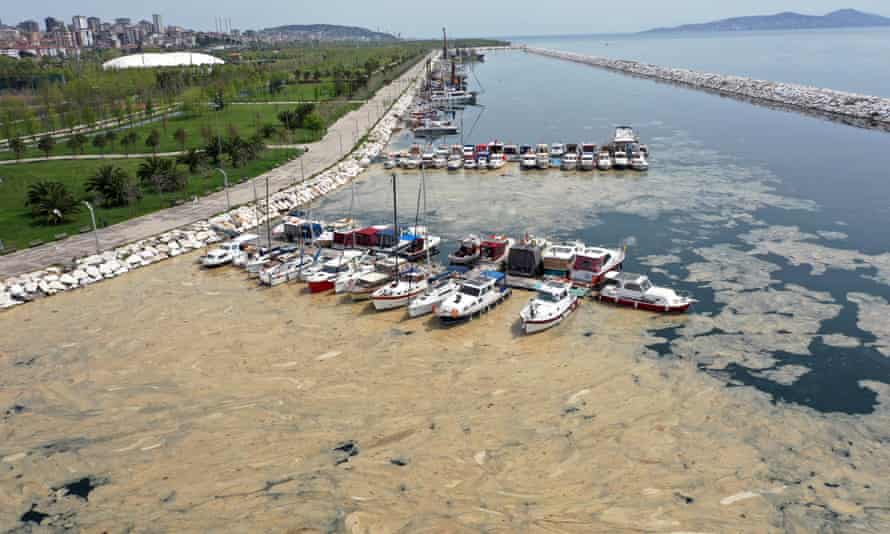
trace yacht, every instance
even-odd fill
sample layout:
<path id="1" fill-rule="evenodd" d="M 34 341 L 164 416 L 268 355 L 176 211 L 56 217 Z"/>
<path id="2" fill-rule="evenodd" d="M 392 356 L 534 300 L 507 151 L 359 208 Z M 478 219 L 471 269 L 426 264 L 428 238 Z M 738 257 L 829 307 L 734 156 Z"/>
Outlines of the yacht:
<path id="1" fill-rule="evenodd" d="M 536 164 L 538 168 L 543 169 L 548 169 L 550 166 L 550 150 L 548 145 L 544 144 L 538 144 L 536 150 Z"/>
<path id="2" fill-rule="evenodd" d="M 452 296 L 444 300 L 437 308 L 435 312 L 440 321 L 446 324 L 451 324 L 469 320 L 475 315 L 482 315 L 511 295 L 511 289 L 504 285 L 504 273 L 489 271 L 485 271 L 480 275 L 469 278 L 462 282 L 459 290 Z"/>
<path id="3" fill-rule="evenodd" d="M 620 270 L 625 258 L 625 249 L 610 249 L 599 247 L 586 247 L 582 250 L 577 252 L 569 272 L 569 278 L 576 285 L 587 287 L 598 287 L 603 281 L 606 273 Z"/>
<path id="4" fill-rule="evenodd" d="M 259 272 L 259 279 L 262 284 L 272 287 L 289 282 L 299 280 L 301 273 L 313 264 L 314 260 L 312 256 L 307 255 L 294 258 L 286 262 L 271 266 Z"/>
<path id="5" fill-rule="evenodd" d="M 372 270 L 363 273 L 355 278 L 348 291 L 350 298 L 354 301 L 362 301 L 370 299 L 373 293 L 385 285 L 391 282 L 394 277 L 394 273 L 377 270 Z"/>
<path id="6" fill-rule="evenodd" d="M 612 164 L 613 168 L 618 169 L 623 169 L 627 168 L 629 164 L 629 160 L 626 152 L 622 150 L 616 150 L 613 155 L 613 160 Z"/>
<path id="7" fill-rule="evenodd" d="M 608 151 L 604 150 L 598 154 L 596 166 L 599 170 L 604 171 L 610 170 L 612 167 L 612 158 Z"/>
<path id="8" fill-rule="evenodd" d="M 575 242 L 562 242 L 552 244 L 543 250 L 542 255 L 544 274 L 565 277 L 567 276 L 577 253 L 585 248 L 583 243 Z"/>
<path id="9" fill-rule="evenodd" d="M 447 164 L 447 170 L 452 171 L 460 170 L 462 166 L 462 156 L 457 155 L 453 155 L 449 157 Z"/>
<path id="10" fill-rule="evenodd" d="M 506 162 L 502 153 L 500 154 L 491 154 L 488 164 L 489 168 L 494 170 L 502 168 Z"/>
<path id="11" fill-rule="evenodd" d="M 528 152 L 523 154 L 522 154 L 520 162 L 521 168 L 526 170 L 533 169 L 537 167 L 537 155 L 533 152 Z"/>
<path id="12" fill-rule="evenodd" d="M 533 334 L 556 326 L 571 314 L 578 307 L 579 299 L 573 292 L 569 283 L 552 281 L 548 281 L 540 284 L 536 289 L 536 295 L 519 313 L 524 334 Z"/>
<path id="13" fill-rule="evenodd" d="M 409 316 L 413 318 L 436 312 L 437 308 L 442 302 L 451 297 L 460 289 L 461 283 L 459 275 L 467 271 L 465 268 L 457 268 L 458 270 L 451 268 L 449 270 L 429 279 L 427 287 L 424 292 L 411 301 L 408 307 Z"/>
<path id="14" fill-rule="evenodd" d="M 561 143 L 555 143 L 551 145 L 550 154 L 551 159 L 559 159 L 563 156 L 565 152 L 565 146 Z"/>
<path id="15" fill-rule="evenodd" d="M 446 157 L 440 154 L 436 154 L 433 159 L 432 166 L 437 169 L 446 168 L 448 161 Z"/>
<path id="16" fill-rule="evenodd" d="M 434 167 L 434 161 L 436 156 L 434 152 L 426 152 L 421 155 L 420 167 L 425 169 Z"/>
<path id="17" fill-rule="evenodd" d="M 465 169 L 472 170 L 477 168 L 477 165 L 475 160 L 471 157 L 472 158 L 468 158 L 464 159 L 463 164 L 463 168 Z"/>
<path id="18" fill-rule="evenodd" d="M 684 313 L 697 301 L 689 295 L 679 293 L 672 289 L 658 287 L 652 284 L 647 276 L 622 272 L 610 272 L 605 275 L 604 284 L 600 291 L 599 300 L 644 310 L 669 313 Z"/>
<path id="19" fill-rule="evenodd" d="M 476 156 L 477 168 L 480 170 L 484 170 L 488 168 L 489 161 L 488 160 L 489 156 L 488 152 L 478 152 Z"/>
<path id="20" fill-rule="evenodd" d="M 594 169 L 596 166 L 596 145 L 587 143 L 581 145 L 581 156 L 579 162 L 579 166 L 581 170 L 589 171 Z"/>
<path id="21" fill-rule="evenodd" d="M 464 159 L 471 158 L 475 157 L 475 146 L 471 144 L 465 144 L 467 145 L 463 145 L 463 155 Z"/>
<path id="22" fill-rule="evenodd" d="M 510 144 L 504 146 L 504 155 L 507 162 L 516 162 L 520 161 L 520 155 L 519 146 Z"/>
<path id="23" fill-rule="evenodd" d="M 568 152 L 562 157 L 560 166 L 562 170 L 576 170 L 578 167 L 578 157 L 577 153 L 573 152 Z"/>
<path id="24" fill-rule="evenodd" d="M 613 138 L 613 143 L 617 145 L 630 144 L 639 142 L 639 138 L 635 133 L 632 127 L 628 126 L 619 126 L 615 128 L 615 132 Z"/>
<path id="25" fill-rule="evenodd" d="M 630 161 L 630 165 L 632 169 L 639 171 L 647 171 L 649 167 L 648 160 L 642 152 L 635 152 Z"/>

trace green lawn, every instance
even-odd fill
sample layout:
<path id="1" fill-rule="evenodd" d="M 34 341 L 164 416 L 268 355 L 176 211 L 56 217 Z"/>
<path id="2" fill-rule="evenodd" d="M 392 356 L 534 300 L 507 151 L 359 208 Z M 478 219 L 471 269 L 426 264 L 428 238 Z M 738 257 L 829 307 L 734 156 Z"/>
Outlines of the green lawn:
<path id="1" fill-rule="evenodd" d="M 87 179 L 101 166 L 111 161 L 83 160 L 79 161 L 53 161 L 0 167 L 0 238 L 6 247 L 27 248 L 31 242 L 38 240 L 46 242 L 54 240 L 56 235 L 63 234 L 72 235 L 91 225 L 89 214 L 85 207 L 67 223 L 50 226 L 35 223 L 24 204 L 29 186 L 35 182 L 46 180 L 63 182 L 79 199 L 85 196 L 84 185 Z M 141 215 L 169 207 L 177 200 L 189 201 L 195 196 L 202 196 L 222 187 L 223 179 L 221 173 L 210 171 L 190 177 L 187 189 L 181 192 L 164 194 L 148 193 L 135 205 L 109 209 L 97 207 L 96 216 L 100 226 L 111 225 Z M 251 178 L 280 165 L 298 155 L 297 150 L 267 150 L 261 159 L 236 169 L 225 167 L 231 184 L 246 178 Z M 115 160 L 114 164 L 124 169 L 134 178 L 141 159 Z"/>
<path id="2" fill-rule="evenodd" d="M 263 124 L 275 124 L 278 128 L 278 132 L 267 140 L 267 144 L 283 144 L 306 143 L 318 140 L 320 133 L 301 129 L 289 132 L 283 129 L 277 117 L 279 112 L 293 108 L 293 105 L 275 104 L 259 104 L 255 105 L 229 105 L 219 112 L 207 111 L 198 116 L 179 116 L 168 119 L 165 124 L 161 121 L 136 127 L 131 130 L 137 134 L 138 140 L 134 146 L 129 147 L 129 153 L 151 153 L 150 149 L 144 142 L 152 130 L 157 130 L 160 135 L 159 152 L 181 151 L 182 147 L 173 136 L 180 127 L 187 133 L 185 148 L 202 148 L 205 143 L 202 131 L 207 128 L 227 138 L 232 128 L 244 138 L 252 137 Z M 350 110 L 355 109 L 360 105 L 339 101 L 333 101 L 319 104 L 317 110 L 327 124 L 331 124 Z M 73 153 L 64 140 L 58 140 L 51 156 L 69 155 Z M 92 146 L 93 135 L 87 135 L 88 141 L 83 150 L 84 154 L 102 154 L 102 150 Z M 46 154 L 30 145 L 22 158 L 41 158 Z M 125 153 L 119 142 L 113 147 L 109 146 L 104 149 L 106 153 Z M 15 155 L 10 151 L 0 151 L 0 160 L 15 160 Z M 117 132 L 120 139 L 130 129 Z"/>

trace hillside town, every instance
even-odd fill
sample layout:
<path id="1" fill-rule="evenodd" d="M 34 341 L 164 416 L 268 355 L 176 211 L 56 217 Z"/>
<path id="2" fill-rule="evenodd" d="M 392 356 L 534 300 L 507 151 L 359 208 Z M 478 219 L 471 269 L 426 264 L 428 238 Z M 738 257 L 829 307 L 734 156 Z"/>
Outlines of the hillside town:
<path id="1" fill-rule="evenodd" d="M 212 43 L 240 42 L 254 38 L 256 33 L 252 31 L 242 33 L 237 29 L 232 29 L 230 19 L 217 18 L 215 31 L 198 31 L 175 25 L 166 25 L 161 14 L 153 14 L 150 20 L 141 20 L 134 22 L 131 18 L 122 17 L 104 21 L 100 17 L 75 15 L 69 23 L 49 15 L 42 23 L 34 20 L 26 20 L 12 26 L 0 22 L 0 55 L 17 59 L 25 57 L 66 57 L 79 55 L 82 50 L 93 49 L 99 50 L 114 49 L 125 51 L 133 51 L 148 48 L 173 49 L 188 49 Z"/>

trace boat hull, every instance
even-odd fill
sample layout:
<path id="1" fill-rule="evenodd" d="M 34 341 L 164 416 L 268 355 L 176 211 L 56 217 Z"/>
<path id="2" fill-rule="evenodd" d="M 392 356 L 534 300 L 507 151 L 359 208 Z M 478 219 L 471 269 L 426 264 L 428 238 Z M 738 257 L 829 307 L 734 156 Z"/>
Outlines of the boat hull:
<path id="1" fill-rule="evenodd" d="M 410 292 L 404 295 L 392 296 L 376 296 L 372 297 L 373 303 L 376 310 L 383 311 L 395 309 L 409 305 L 412 300 L 424 293 L 426 289 L 424 286 L 414 291 Z"/>
<path id="2" fill-rule="evenodd" d="M 312 281 L 308 282 L 308 286 L 310 293 L 314 293 L 313 294 L 326 292 L 334 289 L 335 285 L 335 281 L 331 280 L 327 280 L 323 281 Z"/>
<path id="3" fill-rule="evenodd" d="M 571 315 L 578 307 L 578 300 L 576 299 L 573 304 L 560 314 L 552 318 L 545 320 L 533 320 L 522 318 L 522 329 L 525 334 L 535 334 L 549 329 L 558 325 Z"/>
<path id="4" fill-rule="evenodd" d="M 687 303 L 677 306 L 663 305 L 659 305 L 643 301 L 633 299 L 604 295 L 599 295 L 599 300 L 605 302 L 641 310 L 663 313 L 686 313 L 689 309 L 692 303 Z"/>

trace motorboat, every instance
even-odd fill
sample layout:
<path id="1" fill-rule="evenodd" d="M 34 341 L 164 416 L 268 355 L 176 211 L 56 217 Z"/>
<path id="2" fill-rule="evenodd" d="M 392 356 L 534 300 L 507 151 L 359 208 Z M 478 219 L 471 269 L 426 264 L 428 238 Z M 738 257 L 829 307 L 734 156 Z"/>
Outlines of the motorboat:
<path id="1" fill-rule="evenodd" d="M 421 160 L 417 156 L 413 155 L 409 155 L 409 156 L 403 159 L 403 165 L 402 165 L 404 169 L 417 169 L 421 164 Z"/>
<path id="2" fill-rule="evenodd" d="M 627 168 L 629 164 L 629 160 L 626 152 L 622 150 L 618 150 L 614 152 L 612 166 L 616 169 L 623 169 Z"/>
<path id="3" fill-rule="evenodd" d="M 623 272 L 611 272 L 605 275 L 604 284 L 599 293 L 599 300 L 643 310 L 668 313 L 682 313 L 687 311 L 697 300 L 686 294 L 682 294 L 670 288 L 664 288 L 653 285 L 647 276 Z"/>
<path id="4" fill-rule="evenodd" d="M 446 168 L 448 161 L 446 157 L 440 154 L 436 154 L 433 160 L 432 166 L 437 169 Z"/>
<path id="5" fill-rule="evenodd" d="M 312 265 L 314 261 L 313 256 L 305 255 L 306 256 L 292 258 L 285 262 L 268 267 L 259 272 L 259 279 L 262 284 L 272 287 L 285 283 L 299 280 L 302 272 Z"/>
<path id="6" fill-rule="evenodd" d="M 471 158 L 475 157 L 475 146 L 471 144 L 467 144 L 463 145 L 463 155 L 464 159 Z"/>
<path id="7" fill-rule="evenodd" d="M 581 155 L 579 161 L 579 169 L 587 171 L 593 170 L 596 166 L 596 145 L 588 143 L 581 144 Z"/>
<path id="8" fill-rule="evenodd" d="M 479 261 L 485 269 L 497 271 L 502 269 L 512 247 L 515 243 L 514 239 L 508 237 L 496 235 L 493 235 L 480 242 L 480 254 Z"/>
<path id="9" fill-rule="evenodd" d="M 256 277 L 264 269 L 274 264 L 283 263 L 280 259 L 286 261 L 290 259 L 290 255 L 298 249 L 293 244 L 288 246 L 278 247 L 266 251 L 262 251 L 249 259 L 244 266 L 245 270 L 249 277 Z"/>
<path id="10" fill-rule="evenodd" d="M 478 170 L 487 170 L 489 162 L 488 160 L 489 154 L 486 152 L 479 152 L 476 156 L 476 164 Z"/>
<path id="11" fill-rule="evenodd" d="M 415 137 L 437 137 L 451 135 L 455 135 L 459 133 L 458 127 L 450 121 L 440 121 L 427 119 L 419 126 L 414 129 L 414 133 Z"/>
<path id="12" fill-rule="evenodd" d="M 537 166 L 537 158 L 535 152 L 529 152 L 522 154 L 520 162 L 521 168 L 526 170 L 531 169 L 535 169 Z"/>
<path id="13" fill-rule="evenodd" d="M 350 298 L 354 301 L 361 301 L 370 299 L 372 295 L 376 291 L 393 280 L 394 276 L 393 272 L 388 272 L 377 270 L 372 270 L 355 277 L 348 291 Z"/>
<path id="14" fill-rule="evenodd" d="M 610 170 L 612 167 L 612 158 L 608 151 L 603 150 L 598 154 L 596 166 L 599 170 L 604 171 Z"/>
<path id="15" fill-rule="evenodd" d="M 536 150 L 536 166 L 541 169 L 548 169 L 550 166 L 550 149 L 548 145 L 544 144 L 538 144 Z"/>
<path id="16" fill-rule="evenodd" d="M 625 256 L 625 249 L 610 249 L 599 247 L 587 247 L 577 252 L 569 273 L 569 278 L 574 284 L 586 287 L 597 287 L 603 282 L 605 274 L 612 271 L 621 270 Z"/>
<path id="17" fill-rule="evenodd" d="M 533 334 L 556 326 L 578 308 L 579 298 L 572 290 L 571 284 L 564 282 L 546 281 L 536 286 L 536 294 L 520 312 L 520 317 L 523 333 L 528 334 Z"/>
<path id="18" fill-rule="evenodd" d="M 479 275 L 463 280 L 458 291 L 453 295 L 443 301 L 437 308 L 435 312 L 440 321 L 446 324 L 451 324 L 469 320 L 475 315 L 479 315 L 488 311 L 510 296 L 512 290 L 504 284 L 504 274 L 496 271 L 484 271 Z"/>
<path id="19" fill-rule="evenodd" d="M 352 289 L 357 279 L 361 276 L 376 270 L 373 261 L 369 261 L 368 256 L 356 263 L 356 267 L 353 271 L 341 275 L 336 278 L 334 282 L 334 290 L 335 294 L 342 294 L 349 293 Z"/>
<path id="20" fill-rule="evenodd" d="M 334 290 L 337 277 L 354 272 L 358 267 L 358 258 L 363 254 L 357 251 L 344 251 L 341 257 L 329 260 L 323 264 L 321 268 L 309 275 L 305 278 L 311 293 L 319 293 Z"/>
<path id="21" fill-rule="evenodd" d="M 544 272 L 545 275 L 551 275 L 565 277 L 567 276 L 572 265 L 576 254 L 585 248 L 584 243 L 574 242 L 561 242 L 552 244 L 542 251 L 542 257 Z"/>
<path id="22" fill-rule="evenodd" d="M 477 164 L 475 160 L 472 158 L 466 158 L 463 162 L 463 168 L 465 169 L 472 170 L 477 168 Z"/>
<path id="23" fill-rule="evenodd" d="M 255 242 L 260 238 L 255 234 L 242 234 L 225 243 L 216 246 L 201 258 L 201 264 L 206 268 L 210 268 L 222 266 L 233 262 L 237 256 L 246 255 L 242 250 L 248 245 Z"/>
<path id="24" fill-rule="evenodd" d="M 505 270 L 508 275 L 521 277 L 532 278 L 540 276 L 543 272 L 542 252 L 546 248 L 548 244 L 545 240 L 531 237 L 527 237 L 522 241 L 510 247 L 507 258 Z"/>
<path id="25" fill-rule="evenodd" d="M 398 166 L 401 158 L 400 154 L 396 152 L 392 152 L 387 155 L 387 158 L 384 163 L 384 169 L 392 169 Z"/>
<path id="26" fill-rule="evenodd" d="M 429 274 L 420 270 L 412 270 L 405 273 L 400 274 L 396 280 L 379 288 L 372 294 L 371 299 L 376 310 L 381 311 L 393 309 L 406 306 L 413 300 L 425 292 L 428 287 Z"/>
<path id="27" fill-rule="evenodd" d="M 496 170 L 501 168 L 505 165 L 506 161 L 505 162 L 505 157 L 502 153 L 500 154 L 492 154 L 489 159 L 488 165 L 490 169 Z"/>
<path id="28" fill-rule="evenodd" d="M 441 243 L 441 238 L 437 236 L 429 235 L 424 232 L 418 233 L 413 233 L 409 235 L 403 235 L 402 239 L 408 243 L 403 246 L 399 246 L 398 255 L 410 262 L 419 261 L 439 253 L 439 247 Z"/>
<path id="29" fill-rule="evenodd" d="M 575 152 L 568 152 L 564 154 L 561 160 L 561 166 L 560 164 L 562 170 L 576 170 L 578 167 L 578 154 Z"/>
<path id="30" fill-rule="evenodd" d="M 632 127 L 628 126 L 619 126 L 614 129 L 613 143 L 617 145 L 620 144 L 637 143 L 639 142 L 639 138 L 634 131 Z"/>
<path id="31" fill-rule="evenodd" d="M 555 143 L 551 145 L 550 151 L 550 155 L 551 159 L 559 159 L 563 156 L 565 152 L 565 146 L 561 143 Z"/>
<path id="32" fill-rule="evenodd" d="M 457 155 L 453 155 L 449 157 L 447 164 L 447 170 L 452 171 L 460 170 L 463 164 L 462 156 Z"/>
<path id="33" fill-rule="evenodd" d="M 425 169 L 428 168 L 432 168 L 434 165 L 435 156 L 436 156 L 434 152 L 426 152 L 422 154 L 421 159 L 420 167 Z"/>
<path id="34" fill-rule="evenodd" d="M 516 162 L 520 161 L 520 153 L 518 145 L 509 144 L 505 145 L 503 150 L 504 156 L 507 162 Z"/>
<path id="35" fill-rule="evenodd" d="M 445 300 L 457 293 L 461 286 L 460 275 L 466 272 L 466 268 L 458 267 L 451 267 L 447 271 L 429 279 L 427 287 L 424 292 L 410 302 L 408 308 L 409 316 L 413 318 L 435 312 L 438 306 Z"/>
<path id="36" fill-rule="evenodd" d="M 449 255 L 449 262 L 454 265 L 463 265 L 461 266 L 471 265 L 477 262 L 480 256 L 480 249 L 481 241 L 476 235 L 470 235 L 462 240 L 459 248 L 454 252 Z"/>
<path id="37" fill-rule="evenodd" d="M 641 152 L 637 152 L 632 155 L 630 162 L 630 165 L 632 169 L 639 171 L 647 171 L 649 168 L 649 164 L 647 159 L 645 155 Z"/>

